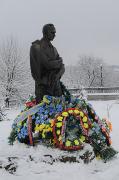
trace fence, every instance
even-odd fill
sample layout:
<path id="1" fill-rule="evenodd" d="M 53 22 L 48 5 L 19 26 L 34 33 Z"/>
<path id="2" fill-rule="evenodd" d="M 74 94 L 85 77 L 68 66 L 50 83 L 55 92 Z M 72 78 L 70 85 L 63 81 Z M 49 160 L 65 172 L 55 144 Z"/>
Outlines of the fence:
<path id="1" fill-rule="evenodd" d="M 89 88 L 81 88 L 83 89 L 77 88 L 71 88 L 67 90 L 71 91 L 69 92 L 75 96 L 79 96 L 82 91 L 85 91 L 87 96 L 88 100 L 115 100 L 119 99 L 119 87 L 89 87 L 91 88 L 87 87 Z M 20 101 L 17 100 L 17 99 L 13 99 L 9 101 L 11 107 L 12 106 L 21 104 L 24 104 L 25 102 L 25 100 L 23 99 Z M 2 101 L 1 99 L 0 102 Z"/>
<path id="2" fill-rule="evenodd" d="M 80 95 L 81 91 L 85 90 L 84 91 L 86 92 L 88 100 L 112 100 L 119 99 L 119 87 L 90 87 L 81 89 L 75 88 L 69 89 L 70 93 L 74 95 L 74 96 L 78 95 L 76 96 Z"/>

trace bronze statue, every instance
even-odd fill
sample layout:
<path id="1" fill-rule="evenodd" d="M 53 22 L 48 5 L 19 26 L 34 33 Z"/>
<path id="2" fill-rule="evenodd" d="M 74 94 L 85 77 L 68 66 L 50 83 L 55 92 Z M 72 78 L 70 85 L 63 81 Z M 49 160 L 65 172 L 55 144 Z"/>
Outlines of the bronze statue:
<path id="1" fill-rule="evenodd" d="M 35 81 L 35 88 L 36 102 L 39 103 L 42 99 L 44 95 L 59 96 L 63 95 L 62 94 L 62 91 L 60 83 L 60 79 L 62 76 L 65 70 L 65 69 L 62 58 L 59 55 L 56 49 L 51 43 L 53 40 L 55 36 L 56 30 L 53 24 L 45 24 L 42 31 L 43 32 L 43 36 L 41 40 L 37 40 L 33 42 L 31 47 L 30 50 L 30 60 L 31 72 L 32 76 Z"/>

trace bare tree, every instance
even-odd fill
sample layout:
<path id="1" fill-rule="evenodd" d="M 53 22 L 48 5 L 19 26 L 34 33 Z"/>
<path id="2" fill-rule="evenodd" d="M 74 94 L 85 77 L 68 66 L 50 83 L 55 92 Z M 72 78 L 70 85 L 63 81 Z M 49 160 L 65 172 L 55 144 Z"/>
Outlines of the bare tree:
<path id="1" fill-rule="evenodd" d="M 12 37 L 9 38 L 9 39 L 3 42 L 0 46 L 0 91 L 4 99 L 5 101 L 6 99 L 6 103 L 14 96 L 16 96 L 16 99 L 21 99 L 26 86 L 28 86 L 29 81 L 28 80 L 29 72 L 27 58 L 24 54 L 23 49 L 20 48 L 17 40 Z"/>
<path id="2" fill-rule="evenodd" d="M 66 86 L 66 87 L 70 89 L 71 88 L 75 88 L 77 85 L 77 79 L 78 81 L 77 76 L 77 71 L 76 66 L 66 66 L 65 68 L 65 72 L 62 78 L 62 80 Z"/>
<path id="3" fill-rule="evenodd" d="M 102 87 L 100 86 L 106 87 L 110 87 L 119 86 L 119 66 L 117 69 L 117 66 L 113 66 L 106 64 L 103 60 L 103 59 L 91 56 L 82 55 L 84 56 L 80 56 L 77 65 L 73 66 L 66 66 L 65 69 L 65 74 L 63 75 L 62 80 L 69 89 L 71 88 L 75 88 L 94 87 Z"/>
<path id="4" fill-rule="evenodd" d="M 89 87 L 94 86 L 104 86 L 105 71 L 104 70 L 106 65 L 103 61 L 102 59 L 93 57 L 94 56 L 89 56 L 83 55 L 85 56 L 80 56 L 79 59 L 78 64 L 80 75 L 80 80 L 81 78 L 84 85 L 85 86 Z"/>

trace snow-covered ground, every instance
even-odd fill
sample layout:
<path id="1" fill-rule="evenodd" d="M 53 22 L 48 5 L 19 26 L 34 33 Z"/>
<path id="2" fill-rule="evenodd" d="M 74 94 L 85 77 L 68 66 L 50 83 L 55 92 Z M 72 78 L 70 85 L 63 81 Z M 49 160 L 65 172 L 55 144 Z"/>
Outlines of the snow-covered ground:
<path id="1" fill-rule="evenodd" d="M 89 163 L 85 165 L 84 161 L 80 158 L 82 152 L 77 151 L 73 153 L 66 152 L 55 149 L 41 145 L 38 145 L 34 147 L 30 147 L 24 144 L 21 144 L 17 142 L 11 147 L 8 143 L 8 137 L 11 130 L 11 125 L 14 119 L 20 110 L 18 109 L 9 109 L 6 113 L 10 120 L 8 121 L 1 121 L 0 124 L 0 180 L 21 180 L 26 178 L 30 180 L 73 180 L 79 180 L 77 179 L 84 180 L 115 180 L 119 178 L 119 153 L 115 158 L 110 161 L 106 163 L 102 162 L 103 161 L 95 158 Z M 119 152 L 119 141 L 118 143 L 119 137 L 119 104 L 114 101 L 92 101 L 91 103 L 99 116 L 101 117 L 105 117 L 109 116 L 113 126 L 113 130 L 111 135 L 112 139 L 112 146 Z M 65 156 L 70 157 L 74 157 L 77 162 L 61 162 L 60 159 Z M 87 144 L 83 152 L 89 149 L 92 151 L 92 148 L 89 146 Z M 106 110 L 109 109 L 109 111 Z"/>

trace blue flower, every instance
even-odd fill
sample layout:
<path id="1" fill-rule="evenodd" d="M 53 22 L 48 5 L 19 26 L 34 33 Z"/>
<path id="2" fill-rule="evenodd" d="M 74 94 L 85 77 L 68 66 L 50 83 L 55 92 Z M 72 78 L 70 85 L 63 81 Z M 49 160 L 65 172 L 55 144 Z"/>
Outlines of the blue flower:
<path id="1" fill-rule="evenodd" d="M 49 108 L 53 108 L 53 104 L 51 103 L 49 106 Z"/>
<path id="2" fill-rule="evenodd" d="M 55 112 L 55 108 L 51 106 L 49 109 L 49 115 L 51 115 Z"/>
<path id="3" fill-rule="evenodd" d="M 24 126 L 21 130 L 21 134 L 27 135 L 25 134 L 27 134 L 27 128 L 25 127 Z"/>
<path id="4" fill-rule="evenodd" d="M 45 110 L 44 113 L 46 115 L 49 113 L 48 110 Z"/>
<path id="5" fill-rule="evenodd" d="M 40 116 L 41 113 L 39 112 L 37 112 L 37 116 Z"/>
<path id="6" fill-rule="evenodd" d="M 19 132 L 17 136 L 18 136 L 18 139 L 21 139 L 21 134 Z"/>
<path id="7" fill-rule="evenodd" d="M 61 104 L 57 104 L 56 106 L 57 112 L 61 112 L 63 109 L 63 108 Z"/>
<path id="8" fill-rule="evenodd" d="M 49 123 L 51 119 L 49 118 L 45 121 L 46 124 L 50 124 Z"/>
<path id="9" fill-rule="evenodd" d="M 44 115 L 42 114 L 41 113 L 39 118 L 43 120 L 44 120 Z"/>
<path id="10" fill-rule="evenodd" d="M 50 101 L 52 101 L 52 96 L 47 95 L 46 98 Z"/>
<path id="11" fill-rule="evenodd" d="M 17 136 L 18 136 L 18 139 L 23 139 L 28 135 L 28 131 L 26 126 L 24 126 L 20 131 Z"/>
<path id="12" fill-rule="evenodd" d="M 40 124 L 41 122 L 41 120 L 40 119 L 36 119 L 35 124 Z"/>
<path id="13" fill-rule="evenodd" d="M 32 115 L 32 119 L 35 119 L 35 115 Z"/>
<path id="14" fill-rule="evenodd" d="M 48 114 L 47 114 L 45 115 L 44 116 L 45 121 L 48 117 Z"/>
<path id="15" fill-rule="evenodd" d="M 44 112 L 44 107 L 41 106 L 39 109 L 38 114 L 40 114 Z M 43 106 L 44 106 L 44 105 L 43 104 Z"/>

